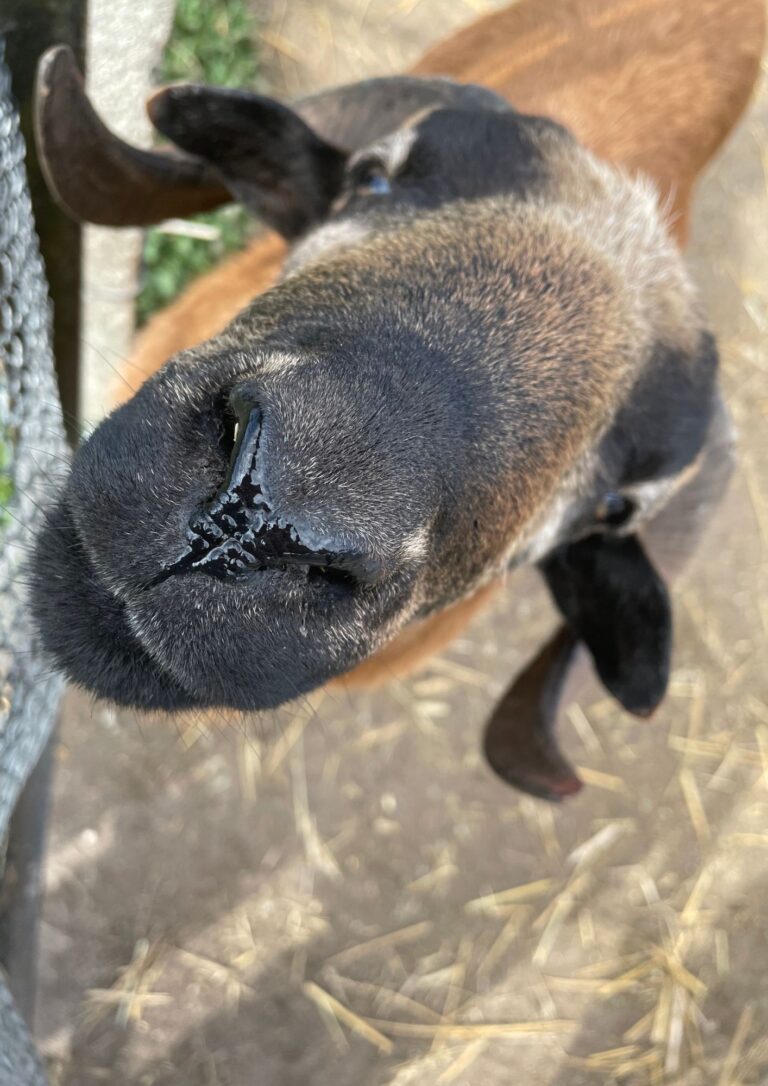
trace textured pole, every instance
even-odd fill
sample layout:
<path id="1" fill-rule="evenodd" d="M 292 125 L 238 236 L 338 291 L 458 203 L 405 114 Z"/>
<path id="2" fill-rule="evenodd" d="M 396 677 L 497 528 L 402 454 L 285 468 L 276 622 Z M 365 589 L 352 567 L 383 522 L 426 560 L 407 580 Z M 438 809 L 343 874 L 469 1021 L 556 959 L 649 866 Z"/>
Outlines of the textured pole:
<path id="1" fill-rule="evenodd" d="M 34 539 L 66 468 L 67 457 L 51 351 L 51 315 L 43 265 L 35 232 L 24 164 L 24 145 L 0 36 L 0 876 L 3 882 L 0 907 L 5 913 L 5 932 L 14 932 L 14 947 L 6 947 L 6 965 L 24 969 L 28 975 L 15 978 L 0 971 L 0 1086 L 42 1086 L 45 1079 L 12 993 L 16 985 L 29 1002 L 32 981 L 35 914 L 42 818 L 41 799 L 29 791 L 20 815 L 33 804 L 32 816 L 17 820 L 8 854 L 12 861 L 5 870 L 6 845 L 11 817 L 21 793 L 51 735 L 62 683 L 37 652 L 34 628 L 26 599 L 25 573 Z"/>
<path id="2" fill-rule="evenodd" d="M 0 4 L 0 32 L 6 40 L 5 58 L 12 75 L 13 94 L 19 112 L 22 134 L 26 144 L 27 175 L 39 241 L 54 307 L 52 336 L 55 362 L 66 429 L 71 442 L 77 437 L 79 410 L 79 372 L 81 321 L 81 261 L 82 231 L 80 225 L 68 218 L 51 199 L 40 170 L 32 130 L 32 107 L 37 60 L 49 46 L 59 43 L 70 45 L 75 52 L 81 71 L 85 71 L 84 56 L 87 0 L 3 0 Z"/>

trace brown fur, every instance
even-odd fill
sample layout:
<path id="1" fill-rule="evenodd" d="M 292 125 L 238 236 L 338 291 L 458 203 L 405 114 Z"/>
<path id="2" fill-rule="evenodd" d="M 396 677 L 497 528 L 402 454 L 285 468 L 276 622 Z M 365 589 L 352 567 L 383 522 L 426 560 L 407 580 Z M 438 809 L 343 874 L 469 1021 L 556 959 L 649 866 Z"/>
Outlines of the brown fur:
<path id="1" fill-rule="evenodd" d="M 525 0 L 498 14 L 490 15 L 431 50 L 413 69 L 418 75 L 450 74 L 465 80 L 481 82 L 513 101 L 517 109 L 548 115 L 571 129 L 581 142 L 602 157 L 633 171 L 643 171 L 655 180 L 664 198 L 671 198 L 678 220 L 675 234 L 683 241 L 689 200 L 696 177 L 727 136 L 746 105 L 759 68 L 765 23 L 765 6 L 761 0 L 556 0 L 546 4 Z"/>
<path id="2" fill-rule="evenodd" d="M 430 51 L 412 70 L 418 74 L 448 75 L 458 80 L 478 82 L 505 96 L 520 110 L 548 115 L 569 127 L 581 142 L 602 157 L 631 171 L 650 175 L 673 212 L 673 233 L 680 244 L 685 238 L 691 192 L 698 173 L 721 144 L 745 107 L 759 66 L 764 22 L 763 0 L 579 0 L 523 0 L 502 12 L 490 15 Z M 148 376 L 173 355 L 216 334 L 256 295 L 275 282 L 285 255 L 285 243 L 271 233 L 193 285 L 181 298 L 152 321 L 139 338 L 130 373 Z M 493 595 L 492 585 L 412 627 L 337 683 L 369 685 L 408 671 L 445 646 Z"/>

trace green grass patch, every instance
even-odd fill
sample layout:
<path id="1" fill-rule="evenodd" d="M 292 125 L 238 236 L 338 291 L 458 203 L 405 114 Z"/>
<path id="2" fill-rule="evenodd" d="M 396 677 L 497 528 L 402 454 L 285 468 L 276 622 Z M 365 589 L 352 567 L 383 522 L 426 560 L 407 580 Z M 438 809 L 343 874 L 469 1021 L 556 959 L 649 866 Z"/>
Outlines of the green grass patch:
<path id="1" fill-rule="evenodd" d="M 11 461 L 11 451 L 5 441 L 0 440 L 0 508 L 0 529 L 8 523 L 9 517 L 7 509 L 14 493 L 13 479 L 9 472 Z"/>
<path id="2" fill-rule="evenodd" d="M 256 87 L 259 75 L 256 21 L 243 0 L 177 0 L 173 29 L 156 75 L 159 83 L 187 81 L 234 87 Z M 141 289 L 137 301 L 137 320 L 142 324 L 157 310 L 171 302 L 191 280 L 215 266 L 226 255 L 242 247 L 253 229 L 253 220 L 241 207 L 231 205 L 193 217 L 189 221 L 206 226 L 205 237 L 178 236 L 153 228 L 147 231 L 144 247 Z"/>

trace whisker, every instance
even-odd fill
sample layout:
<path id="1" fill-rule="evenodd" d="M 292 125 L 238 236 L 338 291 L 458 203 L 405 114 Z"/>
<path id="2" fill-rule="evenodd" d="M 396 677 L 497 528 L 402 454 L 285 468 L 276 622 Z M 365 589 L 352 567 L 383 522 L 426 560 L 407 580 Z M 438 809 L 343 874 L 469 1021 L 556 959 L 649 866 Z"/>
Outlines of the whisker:
<path id="1" fill-rule="evenodd" d="M 52 520 L 54 510 L 46 510 L 41 506 L 24 490 L 17 491 L 34 504 L 39 510 L 50 528 L 59 536 L 62 543 L 66 548 L 74 553 L 78 549 L 63 528 Z M 37 539 L 39 527 L 33 528 L 29 525 L 24 523 L 9 507 L 0 503 L 0 511 L 7 513 L 12 518 L 27 532 L 32 536 L 33 541 Z"/>
<path id="2" fill-rule="evenodd" d="M 44 449 L 40 449 L 27 445 L 22 446 L 23 450 L 45 456 L 57 460 L 66 465 L 68 469 L 71 467 L 71 458 L 54 453 Z"/>
<path id="3" fill-rule="evenodd" d="M 124 383 L 134 395 L 137 391 L 115 365 L 111 363 L 100 349 L 94 344 L 82 339 L 81 342 L 85 344 L 88 348 L 96 353 L 102 360 Z"/>
<path id="4" fill-rule="evenodd" d="M 31 534 L 34 534 L 34 530 L 30 526 L 26 524 L 7 506 L 1 503 L 0 504 L 0 510 L 8 515 L 18 523 L 23 529 Z"/>
<path id="5" fill-rule="evenodd" d="M 145 370 L 133 360 L 121 352 L 112 347 L 107 346 L 105 349 L 109 350 L 119 359 L 122 364 L 129 366 L 143 376 L 147 376 Z M 102 357 L 107 364 L 110 365 L 103 353 L 103 350 L 87 340 L 82 336 L 80 342 L 94 351 Z"/>

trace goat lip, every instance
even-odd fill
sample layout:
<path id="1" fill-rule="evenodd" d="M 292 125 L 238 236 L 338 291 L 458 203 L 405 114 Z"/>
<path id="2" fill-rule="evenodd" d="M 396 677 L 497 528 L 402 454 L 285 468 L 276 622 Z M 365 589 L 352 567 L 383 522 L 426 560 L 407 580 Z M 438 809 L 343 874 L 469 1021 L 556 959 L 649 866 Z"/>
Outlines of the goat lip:
<path id="1" fill-rule="evenodd" d="M 44 527 L 35 543 L 35 559 L 32 572 L 31 604 L 41 646 L 65 675 L 97 696 L 134 709 L 171 711 L 205 708 L 205 704 L 172 676 L 131 629 L 128 606 L 107 585 L 92 564 L 72 515 L 70 504 L 63 495 L 50 510 Z"/>
<path id="2" fill-rule="evenodd" d="M 295 552 L 282 552 L 278 554 L 258 553 L 258 536 L 245 540 L 232 538 L 209 550 L 203 546 L 191 547 L 163 569 L 143 587 L 145 591 L 158 586 L 172 577 L 196 572 L 203 573 L 229 584 L 247 583 L 259 574 L 270 572 L 295 573 L 307 576 L 312 572 L 341 580 L 346 577 L 350 588 L 357 584 L 371 586 L 379 583 L 386 577 L 381 563 L 362 555 L 340 555 L 333 552 L 311 551 L 297 543 Z"/>

